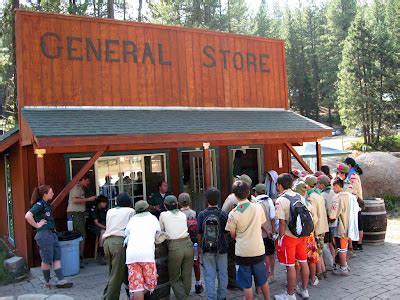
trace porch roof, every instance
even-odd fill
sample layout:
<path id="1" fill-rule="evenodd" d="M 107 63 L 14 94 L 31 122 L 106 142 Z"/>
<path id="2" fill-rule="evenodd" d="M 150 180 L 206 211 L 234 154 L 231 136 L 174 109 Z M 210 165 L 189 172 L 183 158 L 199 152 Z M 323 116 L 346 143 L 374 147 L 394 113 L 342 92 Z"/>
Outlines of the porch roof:
<path id="1" fill-rule="evenodd" d="M 244 143 L 255 143 L 259 142 L 282 143 L 312 141 L 331 135 L 331 128 L 295 113 L 284 109 L 230 108 L 198 108 L 176 107 L 24 107 L 22 111 L 22 116 L 32 133 L 36 146 L 41 148 L 58 147 L 85 147 L 102 146 L 121 145 L 140 148 L 145 147 L 154 149 L 162 147 L 173 147 L 198 146 L 205 142 L 210 142 L 214 145 L 228 145 L 234 141 Z"/>

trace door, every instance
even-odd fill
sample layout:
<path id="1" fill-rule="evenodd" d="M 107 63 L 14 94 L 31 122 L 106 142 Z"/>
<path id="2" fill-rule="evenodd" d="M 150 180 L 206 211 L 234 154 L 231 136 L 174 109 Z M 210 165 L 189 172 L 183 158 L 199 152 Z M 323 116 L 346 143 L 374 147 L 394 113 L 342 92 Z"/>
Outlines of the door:
<path id="1" fill-rule="evenodd" d="M 182 169 L 182 182 L 183 192 L 186 192 L 190 194 L 192 202 L 192 208 L 195 210 L 201 210 L 205 208 L 204 197 L 205 188 L 204 165 L 203 151 L 197 150 L 191 151 L 182 151 L 181 155 Z M 215 150 L 210 148 L 210 163 L 211 185 L 217 187 L 216 165 Z"/>

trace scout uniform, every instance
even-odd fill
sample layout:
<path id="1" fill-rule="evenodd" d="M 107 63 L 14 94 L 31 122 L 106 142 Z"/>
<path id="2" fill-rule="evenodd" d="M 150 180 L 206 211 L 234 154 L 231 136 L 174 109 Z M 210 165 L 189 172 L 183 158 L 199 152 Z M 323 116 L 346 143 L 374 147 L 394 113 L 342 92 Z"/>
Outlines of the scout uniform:
<path id="1" fill-rule="evenodd" d="M 83 238 L 87 237 L 86 236 L 86 225 L 85 227 L 86 220 L 85 215 L 86 207 L 86 203 L 73 203 L 73 198 L 85 198 L 85 191 L 78 182 L 72 189 L 69 194 L 69 198 L 67 210 L 67 217 L 73 219 L 73 226 L 74 230 L 79 232 Z"/>
<path id="2" fill-rule="evenodd" d="M 41 199 L 35 203 L 29 211 L 32 213 L 35 221 L 38 222 L 43 219 L 44 219 L 48 222 L 40 228 L 36 229 L 37 231 L 35 238 L 38 245 L 41 258 L 42 262 L 46 263 L 48 264 L 61 259 L 61 253 L 57 235 L 55 229 L 55 223 L 53 215 L 53 211 L 51 205 L 47 202 Z"/>

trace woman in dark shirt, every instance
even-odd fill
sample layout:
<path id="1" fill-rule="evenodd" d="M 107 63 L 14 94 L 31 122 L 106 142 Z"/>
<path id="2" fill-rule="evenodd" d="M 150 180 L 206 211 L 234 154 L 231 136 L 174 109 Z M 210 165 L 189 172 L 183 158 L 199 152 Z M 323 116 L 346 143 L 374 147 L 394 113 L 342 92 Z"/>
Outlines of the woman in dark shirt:
<path id="1" fill-rule="evenodd" d="M 31 197 L 31 202 L 32 208 L 26 213 L 25 218 L 30 225 L 36 229 L 35 239 L 39 248 L 42 264 L 41 262 L 41 267 L 47 287 L 51 287 L 50 280 L 50 264 L 52 264 L 58 280 L 55 287 L 62 288 L 70 288 L 73 284 L 65 280 L 62 273 L 61 258 L 61 252 L 55 228 L 55 224 L 52 207 L 49 203 L 52 199 L 54 195 L 52 188 L 47 185 L 42 185 L 35 189 Z"/>

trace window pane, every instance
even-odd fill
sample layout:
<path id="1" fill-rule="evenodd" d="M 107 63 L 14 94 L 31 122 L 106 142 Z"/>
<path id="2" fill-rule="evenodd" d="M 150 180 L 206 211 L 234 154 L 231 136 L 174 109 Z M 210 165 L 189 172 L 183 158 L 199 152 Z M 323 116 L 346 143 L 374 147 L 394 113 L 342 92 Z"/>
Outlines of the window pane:
<path id="1" fill-rule="evenodd" d="M 152 193 L 158 191 L 158 184 L 160 181 L 165 179 L 164 159 L 164 155 L 153 155 L 149 156 L 145 156 L 145 176 L 146 193 L 148 196 Z"/>
<path id="2" fill-rule="evenodd" d="M 9 155 L 5 155 L 4 160 L 5 158 L 5 172 L 6 190 L 7 218 L 8 232 L 8 236 L 13 242 L 14 240 L 14 218 L 13 209 L 12 188 L 11 166 L 10 162 Z"/>

